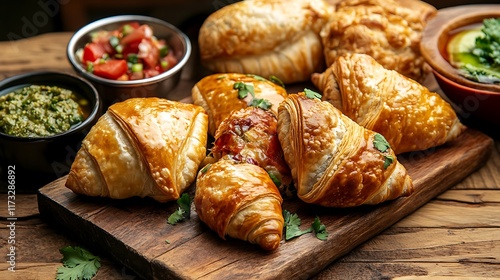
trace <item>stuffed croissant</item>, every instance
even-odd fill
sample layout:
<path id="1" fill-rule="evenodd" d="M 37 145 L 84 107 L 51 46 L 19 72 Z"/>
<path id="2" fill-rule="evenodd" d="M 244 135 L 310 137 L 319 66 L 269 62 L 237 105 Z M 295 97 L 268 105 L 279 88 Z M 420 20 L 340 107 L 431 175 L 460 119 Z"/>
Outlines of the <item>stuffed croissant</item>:
<path id="1" fill-rule="evenodd" d="M 319 33 L 324 24 L 330 19 L 334 11 L 333 7 L 323 0 L 257 0 L 253 1 L 240 1 L 226 6 L 209 15 L 201 27 L 198 38 L 201 61 L 206 68 L 215 72 L 231 72 L 256 74 L 265 77 L 275 75 L 285 83 L 290 83 L 309 80 L 311 74 L 318 71 L 324 67 L 323 50 Z"/>
<path id="2" fill-rule="evenodd" d="M 347 54 L 337 58 L 334 64 L 321 74 L 313 74 L 312 81 L 323 94 L 322 99 L 330 102 L 343 113 L 359 124 L 368 129 L 381 133 L 388 141 L 396 154 L 412 151 L 418 151 L 441 145 L 454 139 L 460 135 L 466 127 L 461 123 L 451 105 L 438 95 L 419 83 L 393 70 L 386 69 L 368 54 Z"/>
<path id="3" fill-rule="evenodd" d="M 281 241 L 284 223 L 281 206 L 282 198 L 277 188 L 265 170 L 258 166 L 253 164 L 236 162 L 230 159 L 222 159 L 201 169 L 198 175 L 194 200 L 195 208 L 200 219 L 213 230 L 224 240 L 227 236 L 257 244 L 265 250 L 273 250 L 278 248 Z"/>
<path id="4" fill-rule="evenodd" d="M 284 100 L 287 95 L 285 88 L 276 83 L 258 76 L 249 74 L 233 73 L 225 73 L 223 74 L 213 74 L 205 77 L 196 83 L 192 89 L 192 95 L 193 103 L 204 108 L 208 114 L 209 118 L 209 134 L 213 136 L 220 123 L 233 111 L 241 109 L 250 106 L 259 106 L 258 102 L 265 102 L 261 105 L 268 105 L 270 110 L 276 114 L 279 103 Z"/>
<path id="5" fill-rule="evenodd" d="M 271 111 L 256 107 L 248 107 L 237 111 L 233 111 L 219 126 L 216 132 L 214 144 L 211 150 L 211 155 L 215 160 L 219 160 L 224 157 L 228 156 L 237 161 L 255 164 L 264 168 L 279 189 L 283 197 L 291 197 L 294 192 L 292 185 L 292 179 L 289 168 L 284 159 L 282 150 L 277 135 L 277 117 Z"/>
<path id="6" fill-rule="evenodd" d="M 297 191 L 297 196 L 305 202 L 330 207 L 352 207 L 367 204 L 377 204 L 403 196 L 408 196 L 414 191 L 412 181 L 403 165 L 399 163 L 394 153 L 382 135 L 360 126 L 344 115 L 328 102 L 299 93 L 289 95 L 279 108 L 278 123 L 278 134 L 284 153 L 285 158 L 290 167 Z"/>
<path id="7" fill-rule="evenodd" d="M 198 168 L 206 153 L 208 118 L 203 108 L 192 104 L 188 104 L 157 98 L 134 98 L 112 105 L 93 127 L 83 141 L 70 170 L 66 183 L 67 187 L 76 193 L 92 196 L 110 197 L 116 199 L 122 199 L 136 196 L 143 197 L 150 197 L 161 202 L 179 199 L 180 195 L 194 180 L 197 174 Z"/>

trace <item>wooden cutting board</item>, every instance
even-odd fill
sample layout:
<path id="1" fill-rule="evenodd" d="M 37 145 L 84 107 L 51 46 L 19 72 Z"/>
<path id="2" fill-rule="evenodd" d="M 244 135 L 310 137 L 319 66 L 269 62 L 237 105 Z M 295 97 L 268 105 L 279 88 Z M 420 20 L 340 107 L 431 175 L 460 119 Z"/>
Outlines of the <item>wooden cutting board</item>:
<path id="1" fill-rule="evenodd" d="M 116 260 L 146 279 L 305 279 L 315 274 L 337 259 L 414 211 L 433 198 L 458 182 L 485 163 L 492 149 L 493 139 L 475 130 L 468 129 L 455 141 L 440 147 L 425 151 L 401 155 L 397 158 L 405 165 L 414 181 L 416 191 L 411 196 L 375 206 L 346 209 L 329 209 L 305 204 L 295 199 L 286 200 L 282 206 L 302 219 L 302 228 L 309 227 L 317 215 L 326 226 L 330 237 L 325 241 L 318 240 L 312 233 L 284 242 L 275 252 L 265 252 L 254 245 L 235 239 L 222 240 L 199 220 L 193 206 L 190 220 L 176 225 L 167 224 L 167 217 L 179 206 L 174 202 L 161 204 L 149 199 L 112 200 L 104 198 L 93 198 L 76 195 L 64 186 L 66 177 L 61 178 L 41 188 L 38 194 L 39 211 L 44 219 L 59 225 L 87 247 L 108 253 Z"/>

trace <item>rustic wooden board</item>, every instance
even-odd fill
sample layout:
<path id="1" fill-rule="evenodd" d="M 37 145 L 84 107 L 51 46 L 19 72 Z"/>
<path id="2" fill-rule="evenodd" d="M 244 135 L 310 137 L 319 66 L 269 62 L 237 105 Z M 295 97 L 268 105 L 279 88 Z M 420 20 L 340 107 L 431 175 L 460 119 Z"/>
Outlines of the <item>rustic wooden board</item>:
<path id="1" fill-rule="evenodd" d="M 93 198 L 76 195 L 64 186 L 66 176 L 41 188 L 38 194 L 39 211 L 44 219 L 60 224 L 86 245 L 107 251 L 115 259 L 146 279 L 283 279 L 305 279 L 315 274 L 354 248 L 392 225 L 467 176 L 482 165 L 491 154 L 493 140 L 479 131 L 468 129 L 455 141 L 440 147 L 418 152 L 399 155 L 398 159 L 405 165 L 414 181 L 416 192 L 410 196 L 375 206 L 346 209 L 329 209 L 305 204 L 295 199 L 285 201 L 283 207 L 293 213 L 297 213 L 302 220 L 303 228 L 308 227 L 317 215 L 326 226 L 330 234 L 326 241 L 320 241 L 310 234 L 282 243 L 279 249 L 273 252 L 264 252 L 256 246 L 234 239 L 222 240 L 199 220 L 193 206 L 190 220 L 173 226 L 166 222 L 167 217 L 178 207 L 175 202 L 161 204 L 149 199 L 112 200 L 103 198 Z"/>

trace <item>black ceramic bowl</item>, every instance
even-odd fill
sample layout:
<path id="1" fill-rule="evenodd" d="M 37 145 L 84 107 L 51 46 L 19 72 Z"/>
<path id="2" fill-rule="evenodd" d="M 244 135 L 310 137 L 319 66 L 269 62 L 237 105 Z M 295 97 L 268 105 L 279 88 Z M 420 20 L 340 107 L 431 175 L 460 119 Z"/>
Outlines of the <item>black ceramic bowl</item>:
<path id="1" fill-rule="evenodd" d="M 169 92 L 178 85 L 182 69 L 186 64 L 191 54 L 191 44 L 189 39 L 184 33 L 174 26 L 162 20 L 152 17 L 136 15 L 120 15 L 105 18 L 92 22 L 78 30 L 72 37 L 69 42 L 67 48 L 67 57 L 72 66 L 77 73 L 94 84 L 101 95 L 105 106 L 134 97 L 158 97 L 169 98 Z M 156 76 L 137 80 L 129 80 L 125 81 L 108 79 L 100 77 L 86 71 L 77 58 L 76 54 L 77 50 L 82 48 L 91 41 L 91 34 L 96 31 L 103 30 L 115 30 L 124 24 L 131 22 L 137 22 L 141 24 L 148 24 L 152 29 L 155 36 L 159 39 L 164 39 L 173 50 L 178 61 L 174 67 Z"/>
<path id="2" fill-rule="evenodd" d="M 32 72 L 11 77 L 0 81 L 0 97 L 23 86 L 32 85 L 40 85 L 55 86 L 71 90 L 89 101 L 89 115 L 83 121 L 64 132 L 52 136 L 31 138 L 14 136 L 0 132 L 0 183 L 2 192 L 14 189 L 18 193 L 23 192 L 27 193 L 34 192 L 44 185 L 68 173 L 75 156 L 83 139 L 102 113 L 102 104 L 99 94 L 93 85 L 81 78 L 64 73 L 54 72 Z"/>

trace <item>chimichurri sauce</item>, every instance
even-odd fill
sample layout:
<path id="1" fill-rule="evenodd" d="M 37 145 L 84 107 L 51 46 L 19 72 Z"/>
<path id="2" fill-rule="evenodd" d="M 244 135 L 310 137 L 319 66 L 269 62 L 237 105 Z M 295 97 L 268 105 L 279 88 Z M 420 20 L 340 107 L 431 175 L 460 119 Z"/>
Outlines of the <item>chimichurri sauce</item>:
<path id="1" fill-rule="evenodd" d="M 79 97 L 75 93 L 70 90 L 54 86 L 36 85 L 31 85 L 16 90 L 0 97 L 0 131 L 6 134 L 22 137 L 43 137 L 50 136 L 64 132 L 85 119 L 85 115 L 83 107 L 88 106 L 88 101 Z"/>

